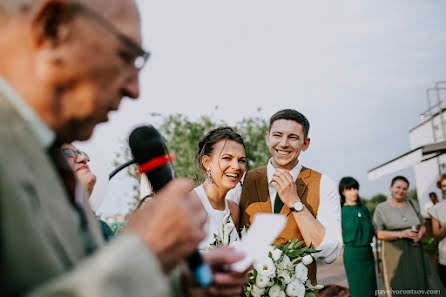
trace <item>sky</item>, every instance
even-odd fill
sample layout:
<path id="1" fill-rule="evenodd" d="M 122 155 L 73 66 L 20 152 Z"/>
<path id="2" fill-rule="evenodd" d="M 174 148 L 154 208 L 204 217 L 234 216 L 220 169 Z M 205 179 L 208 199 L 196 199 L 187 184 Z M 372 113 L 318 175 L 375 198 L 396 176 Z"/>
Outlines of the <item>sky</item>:
<path id="1" fill-rule="evenodd" d="M 425 90 L 432 87 L 436 81 L 446 80 L 446 17 L 446 2 L 438 0 L 424 1 L 403 0 L 331 1 L 232 1 L 191 0 L 187 1 L 160 1 L 138 0 L 142 19 L 143 45 L 153 54 L 140 76 L 141 95 L 138 100 L 124 99 L 118 111 L 111 114 L 109 122 L 99 125 L 90 140 L 76 145 L 90 154 L 92 161 L 90 167 L 98 175 L 98 182 L 92 197 L 93 207 L 104 216 L 125 212 L 132 183 L 121 173 L 107 184 L 107 175 L 112 169 L 112 161 L 134 127 L 154 121 L 149 115 L 154 111 L 163 115 L 183 113 L 193 120 L 205 115 L 233 124 L 241 119 L 259 115 L 267 119 L 275 112 L 284 108 L 293 108 L 305 114 L 310 122 L 310 148 L 301 155 L 300 161 L 306 166 L 326 174 L 337 182 L 344 176 L 353 176 L 360 182 L 360 196 L 369 197 L 379 193 L 388 194 L 388 186 L 393 175 L 371 181 L 367 179 L 367 171 L 410 150 L 408 131 L 420 122 L 419 115 L 427 109 Z M 397 173 L 405 174 L 414 185 L 414 169 L 410 168 Z"/>

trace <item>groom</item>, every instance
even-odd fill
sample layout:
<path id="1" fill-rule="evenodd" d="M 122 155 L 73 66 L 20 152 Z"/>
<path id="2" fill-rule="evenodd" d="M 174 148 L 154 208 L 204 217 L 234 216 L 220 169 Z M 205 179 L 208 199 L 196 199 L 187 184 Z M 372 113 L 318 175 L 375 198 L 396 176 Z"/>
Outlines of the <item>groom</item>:
<path id="1" fill-rule="evenodd" d="M 299 160 L 300 153 L 308 149 L 310 142 L 308 135 L 309 123 L 305 116 L 297 111 L 289 109 L 285 109 L 277 112 L 271 117 L 268 131 L 265 136 L 267 145 L 272 156 L 267 165 L 248 172 L 245 177 L 239 205 L 241 214 L 240 221 L 240 226 L 245 226 L 251 224 L 255 213 L 279 213 L 287 216 L 286 226 L 277 239 L 277 244 L 282 244 L 292 239 L 305 240 L 305 245 L 321 250 L 314 256 L 327 263 L 331 263 L 339 256 L 342 246 L 341 215 L 339 198 L 335 183 L 328 177 L 318 172 L 303 166 Z M 316 281 L 316 266 L 314 262 L 309 267 L 309 278 L 314 285 Z"/>

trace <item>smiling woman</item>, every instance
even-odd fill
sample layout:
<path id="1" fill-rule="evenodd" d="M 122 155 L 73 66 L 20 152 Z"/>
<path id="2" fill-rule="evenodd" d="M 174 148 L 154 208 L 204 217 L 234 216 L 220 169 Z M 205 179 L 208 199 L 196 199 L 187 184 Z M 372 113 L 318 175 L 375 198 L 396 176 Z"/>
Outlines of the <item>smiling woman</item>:
<path id="1" fill-rule="evenodd" d="M 75 173 L 77 178 L 80 182 L 86 189 L 90 197 L 96 183 L 96 176 L 91 172 L 89 167 L 87 163 L 91 160 L 90 159 L 86 152 L 81 151 L 75 146 L 72 144 L 64 144 L 60 147 L 66 159 L 71 167 Z M 112 239 L 114 235 L 114 233 L 108 224 L 98 218 L 98 222 L 100 226 L 104 239 L 108 241 Z"/>
<path id="2" fill-rule="evenodd" d="M 391 197 L 386 201 L 379 204 L 376 208 L 373 219 L 375 226 L 377 237 L 383 241 L 382 249 L 384 286 L 388 293 L 392 290 L 421 290 L 440 289 L 443 293 L 444 288 L 437 273 L 434 269 L 420 241 L 426 230 L 424 223 L 424 219 L 421 215 L 417 204 L 406 198 L 407 191 L 409 187 L 409 182 L 404 176 L 397 176 L 392 179 L 390 187 Z"/>
<path id="3" fill-rule="evenodd" d="M 193 194 L 199 197 L 204 207 L 208 214 L 207 229 L 207 238 L 200 244 L 199 249 L 206 250 L 215 245 L 226 245 L 239 239 L 237 230 L 239 215 L 239 209 L 237 204 L 232 201 L 226 199 L 227 192 L 235 187 L 240 181 L 245 171 L 246 165 L 246 154 L 244 141 L 241 136 L 230 127 L 219 127 L 208 132 L 200 141 L 198 145 L 198 160 L 200 167 L 206 178 L 203 184 L 194 189 Z"/>

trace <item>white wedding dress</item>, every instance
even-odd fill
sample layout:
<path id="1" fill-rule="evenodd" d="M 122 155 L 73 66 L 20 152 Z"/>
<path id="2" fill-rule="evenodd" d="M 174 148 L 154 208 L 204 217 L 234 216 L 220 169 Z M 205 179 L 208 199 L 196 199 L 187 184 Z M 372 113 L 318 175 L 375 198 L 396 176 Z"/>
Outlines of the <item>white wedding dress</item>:
<path id="1" fill-rule="evenodd" d="M 222 242 L 226 245 L 239 240 L 239 237 L 234 223 L 232 219 L 228 205 L 228 202 L 225 198 L 225 210 L 218 210 L 214 209 L 210 203 L 202 185 L 201 185 L 193 189 L 198 195 L 208 215 L 208 219 L 206 224 L 205 229 L 207 233 L 207 237 L 199 244 L 199 250 L 206 251 L 213 246 L 210 245 L 215 241 L 214 234 L 218 236 Z"/>

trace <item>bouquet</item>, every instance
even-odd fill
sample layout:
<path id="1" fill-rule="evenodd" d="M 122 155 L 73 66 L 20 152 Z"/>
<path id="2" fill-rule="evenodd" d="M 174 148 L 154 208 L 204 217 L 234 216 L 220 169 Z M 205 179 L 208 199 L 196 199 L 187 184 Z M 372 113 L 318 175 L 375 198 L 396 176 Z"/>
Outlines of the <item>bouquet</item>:
<path id="1" fill-rule="evenodd" d="M 254 270 L 249 272 L 250 282 L 244 287 L 243 294 L 244 297 L 260 297 L 264 296 L 277 297 L 286 297 L 290 296 L 305 297 L 311 297 L 316 295 L 312 292 L 322 289 L 323 285 L 317 285 L 313 286 L 308 278 L 308 270 L 307 266 L 313 262 L 313 258 L 312 254 L 319 251 L 308 247 L 300 248 L 305 242 L 294 239 L 281 246 L 271 248 L 263 259 L 259 260 L 254 263 Z"/>
<path id="2" fill-rule="evenodd" d="M 214 241 L 208 245 L 208 250 L 210 250 L 220 246 L 226 246 L 230 244 L 231 242 L 231 234 L 232 232 L 235 228 L 234 224 L 231 221 L 231 213 L 228 211 L 226 215 L 224 217 L 219 228 L 220 234 L 221 235 L 213 233 Z"/>

